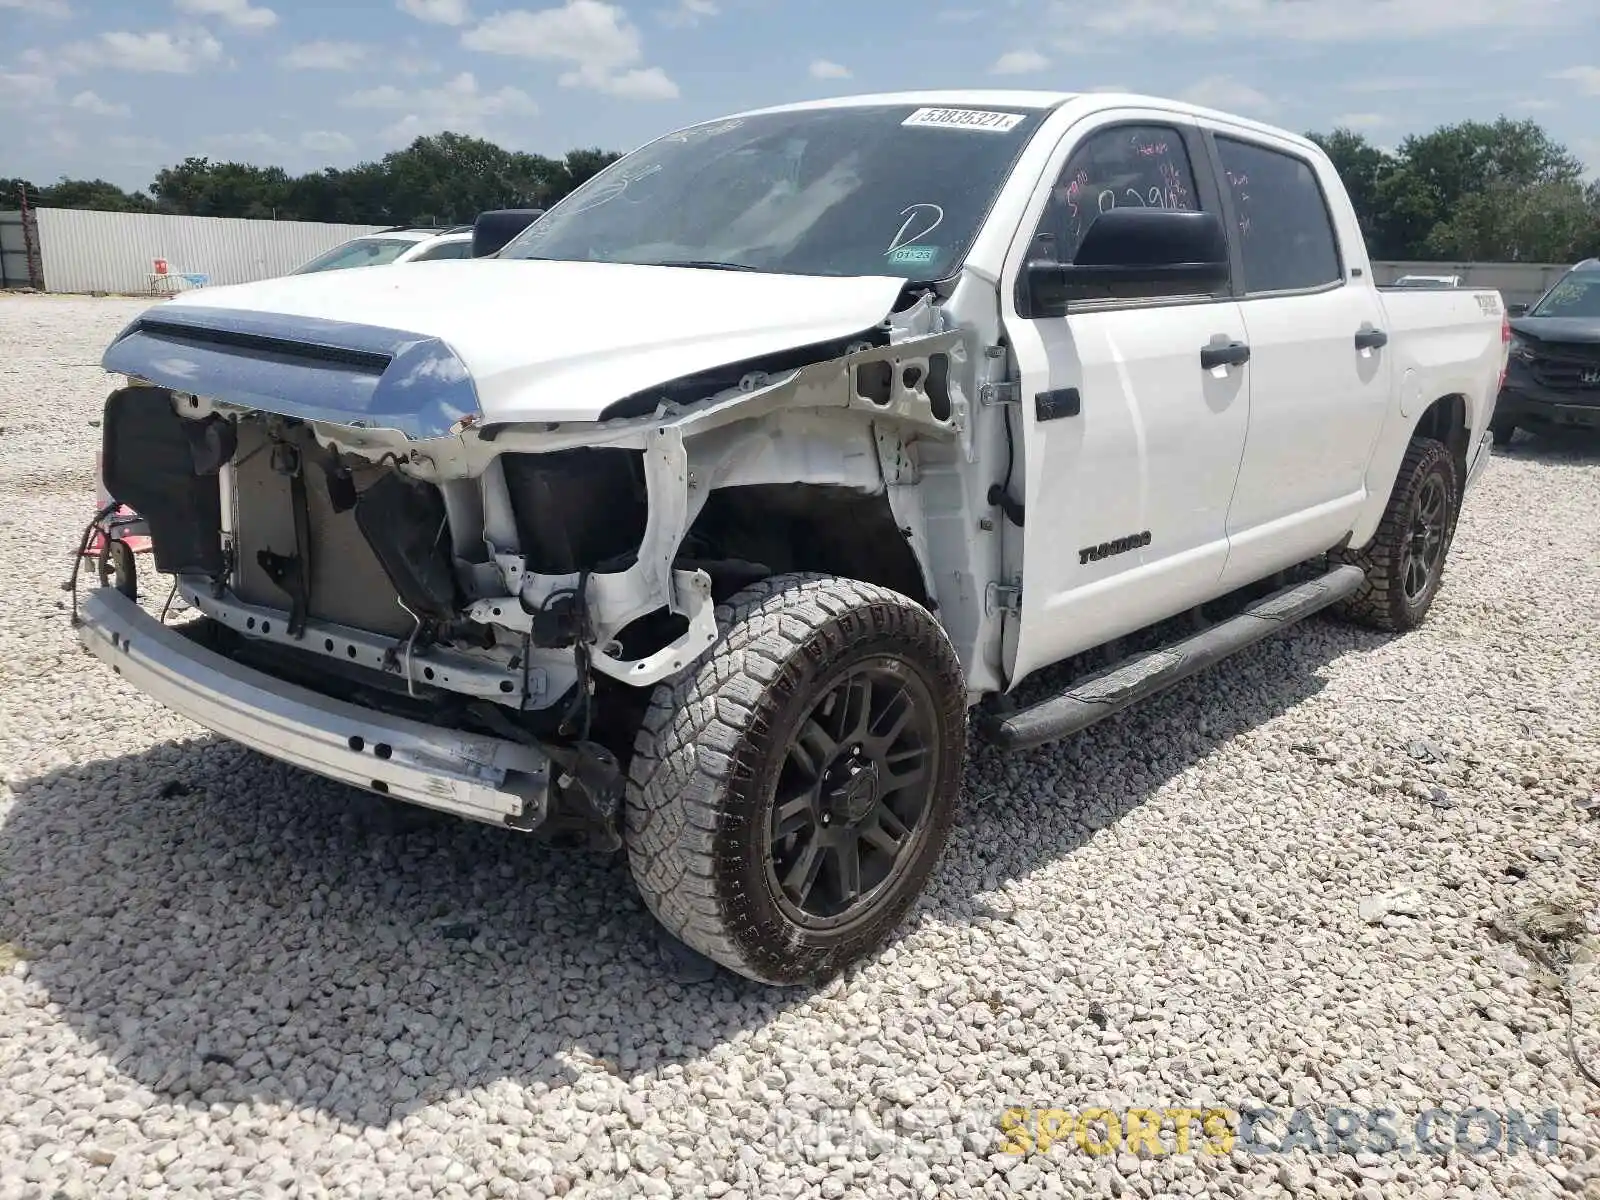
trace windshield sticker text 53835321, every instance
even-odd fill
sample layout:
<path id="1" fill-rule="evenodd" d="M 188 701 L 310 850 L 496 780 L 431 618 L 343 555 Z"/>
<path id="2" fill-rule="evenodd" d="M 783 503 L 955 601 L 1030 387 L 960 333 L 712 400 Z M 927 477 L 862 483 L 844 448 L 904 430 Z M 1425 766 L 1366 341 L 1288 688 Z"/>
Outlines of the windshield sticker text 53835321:
<path id="1" fill-rule="evenodd" d="M 939 108 L 919 108 L 902 122 L 902 126 L 942 127 L 1001 133 L 1009 132 L 1025 119 L 1023 114 L 991 111 Z"/>

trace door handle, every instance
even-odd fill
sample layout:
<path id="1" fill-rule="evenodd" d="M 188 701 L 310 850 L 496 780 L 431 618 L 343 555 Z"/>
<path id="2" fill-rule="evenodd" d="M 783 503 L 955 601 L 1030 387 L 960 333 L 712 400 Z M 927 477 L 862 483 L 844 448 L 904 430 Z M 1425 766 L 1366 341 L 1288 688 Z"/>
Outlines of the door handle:
<path id="1" fill-rule="evenodd" d="M 1377 349 L 1387 345 L 1388 335 L 1384 330 L 1368 327 L 1363 327 L 1354 335 L 1354 343 L 1357 350 Z"/>
<path id="2" fill-rule="evenodd" d="M 1239 366 L 1248 362 L 1251 354 L 1249 345 L 1241 341 L 1230 341 L 1225 343 L 1215 342 L 1201 348 L 1200 353 L 1201 367 L 1206 370 L 1211 370 L 1221 366 Z"/>

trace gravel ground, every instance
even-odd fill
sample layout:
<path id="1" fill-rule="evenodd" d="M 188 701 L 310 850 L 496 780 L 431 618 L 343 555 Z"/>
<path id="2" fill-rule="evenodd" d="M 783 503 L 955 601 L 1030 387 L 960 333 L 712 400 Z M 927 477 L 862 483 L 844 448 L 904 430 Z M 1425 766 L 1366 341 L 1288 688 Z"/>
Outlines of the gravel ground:
<path id="1" fill-rule="evenodd" d="M 890 949 L 822 992 L 774 992 L 728 977 L 686 986 L 666 977 L 624 869 L 324 783 L 218 741 L 142 699 L 74 647 L 59 585 L 91 501 L 102 348 L 139 302 L 38 297 L 0 299 L 0 778 L 0 1196 L 507 1196 L 1275 1195 L 1600 1197 L 1600 1090 L 1574 1068 L 1562 988 L 1534 959 L 1568 963 L 1579 1051 L 1600 1064 L 1600 981 L 1581 966 L 1595 957 L 1600 863 L 1600 442 L 1518 443 L 1492 463 L 1466 506 L 1442 595 L 1425 630 L 1393 640 L 1317 620 L 1065 745 L 1010 759 L 980 750 L 969 764 L 965 815 L 931 891 Z M 1087 1153 L 1068 1138 L 1042 1155 L 1007 1154 L 998 1122 L 1007 1105 L 1196 1107 L 1397 1110 L 1401 1144 L 1424 1109 L 1559 1112 L 1559 1152 L 1307 1152 Z"/>

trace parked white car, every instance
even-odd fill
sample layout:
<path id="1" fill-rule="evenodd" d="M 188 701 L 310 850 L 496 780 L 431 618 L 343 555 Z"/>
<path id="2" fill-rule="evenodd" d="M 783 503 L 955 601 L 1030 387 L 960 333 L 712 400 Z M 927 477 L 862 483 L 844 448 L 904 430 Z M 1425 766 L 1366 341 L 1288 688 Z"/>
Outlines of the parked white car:
<path id="1" fill-rule="evenodd" d="M 472 226 L 460 226 L 444 230 L 429 228 L 398 228 L 349 240 L 323 253 L 297 269 L 293 274 L 307 274 L 361 267 L 390 265 L 446 259 L 463 259 L 472 257 Z"/>
<path id="2" fill-rule="evenodd" d="M 1308 615 L 1330 608 L 1384 631 L 1415 628 L 1435 601 L 1464 490 L 1483 465 L 1509 337 L 1499 294 L 1465 289 L 1380 291 L 1336 169 L 1306 138 L 1220 112 L 1139 96 L 989 91 L 875 95 L 765 109 L 688 127 L 642 147 L 590 180 L 492 257 L 455 269 L 280 279 L 182 296 L 136 319 L 104 354 L 104 368 L 129 378 L 106 402 L 102 459 L 109 493 L 148 519 L 156 560 L 200 618 L 167 628 L 113 586 L 90 592 L 79 613 L 82 642 L 137 688 L 220 733 L 338 781 L 518 830 L 582 830 L 600 847 L 625 846 L 644 902 L 672 935 L 732 970 L 775 984 L 819 980 L 866 953 L 895 926 L 936 865 L 955 816 L 968 729 L 1015 749 L 1072 733 Z M 1020 705 L 1020 683 L 1088 653 L 1049 696 Z"/>
<path id="3" fill-rule="evenodd" d="M 1396 279 L 1391 286 L 1398 288 L 1453 288 L 1461 286 L 1463 280 L 1457 275 L 1405 275 Z"/>

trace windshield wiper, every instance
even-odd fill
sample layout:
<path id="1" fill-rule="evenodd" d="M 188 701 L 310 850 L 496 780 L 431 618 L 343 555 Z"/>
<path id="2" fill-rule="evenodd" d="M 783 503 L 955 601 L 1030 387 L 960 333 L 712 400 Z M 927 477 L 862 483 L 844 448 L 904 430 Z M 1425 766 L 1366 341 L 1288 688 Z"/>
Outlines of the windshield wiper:
<path id="1" fill-rule="evenodd" d="M 703 269 L 750 272 L 761 272 L 760 268 L 741 263 L 712 260 L 666 260 L 648 264 L 658 266 Z"/>

